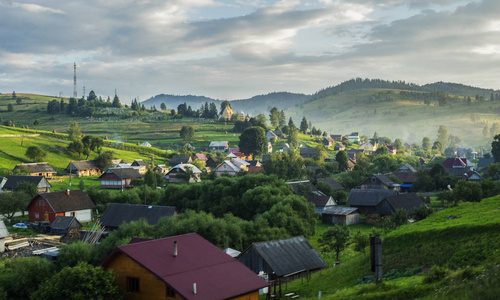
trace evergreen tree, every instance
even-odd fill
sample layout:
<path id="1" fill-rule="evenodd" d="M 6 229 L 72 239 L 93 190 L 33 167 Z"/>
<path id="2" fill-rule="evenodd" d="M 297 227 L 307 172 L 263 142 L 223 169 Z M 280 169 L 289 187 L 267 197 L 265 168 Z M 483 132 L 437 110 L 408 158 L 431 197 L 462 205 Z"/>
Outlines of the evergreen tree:
<path id="1" fill-rule="evenodd" d="M 444 147 L 447 145 L 448 139 L 448 133 L 447 129 L 444 125 L 440 125 L 437 136 L 437 141 L 441 143 L 442 147 Z"/>
<path id="2" fill-rule="evenodd" d="M 304 133 L 305 134 L 307 134 L 308 124 L 307 120 L 304 116 L 301 122 L 300 127 L 300 131 Z"/>
<path id="3" fill-rule="evenodd" d="M 119 98 L 117 95 L 116 96 L 115 94 L 112 104 L 112 106 L 115 107 L 119 108 L 123 106 L 121 104 Z"/>

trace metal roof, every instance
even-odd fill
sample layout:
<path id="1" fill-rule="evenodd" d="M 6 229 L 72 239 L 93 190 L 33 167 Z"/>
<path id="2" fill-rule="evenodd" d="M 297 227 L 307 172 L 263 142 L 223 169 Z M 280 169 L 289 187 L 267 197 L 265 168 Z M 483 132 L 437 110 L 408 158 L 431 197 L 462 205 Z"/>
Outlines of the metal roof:
<path id="1" fill-rule="evenodd" d="M 136 204 L 132 204 L 110 203 L 104 212 L 100 219 L 103 226 L 110 227 L 119 227 L 123 222 L 127 223 L 141 219 L 145 219 L 150 225 L 156 225 L 160 218 L 168 216 L 172 216 L 176 214 L 176 208 L 173 206 L 142 205 Z"/>
<path id="2" fill-rule="evenodd" d="M 300 236 L 287 239 L 263 242 L 254 243 L 248 248 L 240 254 L 239 258 L 244 256 L 250 248 L 254 248 L 257 254 L 261 256 L 264 261 L 268 264 L 278 277 L 281 277 L 303 271 L 314 270 L 328 266 L 324 261 L 303 236 Z"/>
<path id="3" fill-rule="evenodd" d="M 46 162 L 41 162 L 39 163 L 33 163 L 19 164 L 15 166 L 14 171 L 23 167 L 26 167 L 29 171 L 31 173 L 51 173 L 56 174 L 57 172 Z"/>
<path id="4" fill-rule="evenodd" d="M 50 184 L 44 176 L 40 176 L 18 175 L 11 175 L 7 180 L 3 188 L 6 189 L 14 189 L 17 185 L 18 183 L 22 182 L 26 182 L 31 183 L 35 185 L 39 188 L 44 188 L 49 187 L 50 189 L 51 185 Z"/>
<path id="5" fill-rule="evenodd" d="M 379 204 L 385 197 L 390 196 L 397 195 L 397 191 L 392 190 L 378 189 L 352 189 L 349 194 L 348 200 L 347 201 L 347 205 L 352 206 L 375 206 Z"/>
<path id="6" fill-rule="evenodd" d="M 233 298 L 259 289 L 268 286 L 266 282 L 242 264 L 197 234 L 191 233 L 182 235 L 124 245 L 116 248 L 101 265 L 106 266 L 108 262 L 112 260 L 115 254 L 122 253 L 129 257 L 168 285 L 184 299 L 215 300 Z M 173 256 L 174 242 L 177 241 L 177 256 Z M 193 286 L 195 282 L 197 287 L 197 293 L 193 294 Z"/>
<path id="7" fill-rule="evenodd" d="M 351 207 L 335 206 L 331 206 L 326 208 L 322 211 L 322 214 L 331 215 L 348 215 L 358 210 L 358 208 L 356 207 Z"/>

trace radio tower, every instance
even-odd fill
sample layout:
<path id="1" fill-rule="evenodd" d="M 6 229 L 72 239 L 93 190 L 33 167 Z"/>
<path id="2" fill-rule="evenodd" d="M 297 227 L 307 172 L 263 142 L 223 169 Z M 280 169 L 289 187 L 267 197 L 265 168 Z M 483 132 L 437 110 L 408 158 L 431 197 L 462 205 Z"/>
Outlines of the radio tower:
<path id="1" fill-rule="evenodd" d="M 76 71 L 76 63 L 74 63 L 74 87 L 73 96 L 76 100 L 77 96 L 77 86 Z"/>

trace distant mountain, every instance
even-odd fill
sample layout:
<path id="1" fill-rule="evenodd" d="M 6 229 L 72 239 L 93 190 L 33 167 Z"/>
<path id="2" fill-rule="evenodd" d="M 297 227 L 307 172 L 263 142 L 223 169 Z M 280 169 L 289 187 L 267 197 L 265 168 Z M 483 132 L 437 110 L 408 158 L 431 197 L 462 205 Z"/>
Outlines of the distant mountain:
<path id="1" fill-rule="evenodd" d="M 276 92 L 263 95 L 258 95 L 248 99 L 229 100 L 233 111 L 237 111 L 252 115 L 256 115 L 268 111 L 273 107 L 276 107 L 281 110 L 300 105 L 310 99 L 310 95 L 282 92 Z M 165 103 L 168 109 L 177 109 L 178 105 L 185 103 L 190 106 L 194 110 L 198 109 L 207 102 L 209 103 L 214 102 L 219 110 L 220 104 L 225 100 L 214 99 L 202 96 L 184 95 L 186 96 L 160 94 L 141 102 L 143 104 L 147 107 L 155 106 L 159 110 L 161 103 Z"/>
<path id="2" fill-rule="evenodd" d="M 500 92 L 499 90 L 487 89 L 470 86 L 461 84 L 453 83 L 439 82 L 435 82 L 437 83 L 428 84 L 421 86 L 425 91 L 429 91 L 431 92 L 436 91 L 440 91 L 451 94 L 465 96 L 475 97 L 476 95 L 483 96 L 488 99 L 492 93 L 496 94 L 496 93 Z"/>

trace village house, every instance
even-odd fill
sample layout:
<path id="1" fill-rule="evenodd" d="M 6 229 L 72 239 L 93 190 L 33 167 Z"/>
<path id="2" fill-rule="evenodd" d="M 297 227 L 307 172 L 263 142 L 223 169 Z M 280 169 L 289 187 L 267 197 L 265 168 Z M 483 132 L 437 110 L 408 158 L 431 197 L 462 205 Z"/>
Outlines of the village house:
<path id="1" fill-rule="evenodd" d="M 65 172 L 78 177 L 89 176 L 96 176 L 101 175 L 101 172 L 99 168 L 98 168 L 95 160 L 85 160 L 83 161 L 71 161 L 68 165 L 65 170 Z"/>
<path id="2" fill-rule="evenodd" d="M 348 135 L 347 139 L 352 143 L 359 143 L 360 139 L 359 134 L 358 132 L 352 132 L 352 133 Z"/>
<path id="3" fill-rule="evenodd" d="M 330 177 L 326 177 L 328 178 L 317 178 L 316 182 L 315 186 L 316 185 L 320 182 L 326 183 L 327 184 L 335 191 L 341 190 L 345 190 L 345 188 L 338 182 L 332 178 Z"/>
<path id="4" fill-rule="evenodd" d="M 397 151 L 397 150 L 394 146 L 390 145 L 389 145 L 384 146 L 388 149 L 388 153 L 394 155 L 396 155 Z"/>
<path id="5" fill-rule="evenodd" d="M 399 169 L 392 173 L 384 174 L 387 176 L 393 175 L 397 177 L 401 183 L 401 192 L 409 192 L 413 184 L 417 179 L 417 171 L 414 167 L 409 164 L 402 165 Z"/>
<path id="6" fill-rule="evenodd" d="M 342 142 L 343 141 L 343 137 L 344 136 L 340 135 L 331 134 L 330 136 L 334 141 L 338 142 Z"/>
<path id="7" fill-rule="evenodd" d="M 333 198 L 333 197 L 326 195 L 319 195 L 311 194 L 309 195 L 304 195 L 307 201 L 315 205 L 315 212 L 317 213 L 321 213 L 326 209 L 333 206 L 336 206 L 337 204 Z"/>
<path id="8" fill-rule="evenodd" d="M 39 176 L 19 175 L 11 175 L 6 182 L 3 187 L 3 190 L 12 191 L 17 185 L 18 184 L 22 182 L 27 182 L 33 184 L 37 187 L 39 193 L 40 192 L 50 192 L 51 185 L 50 184 L 44 176 Z"/>
<path id="9" fill-rule="evenodd" d="M 398 192 L 393 190 L 379 189 L 352 189 L 349 194 L 347 202 L 347 206 L 358 208 L 361 214 L 368 214 L 373 213 L 376 209 L 378 204 L 385 198 L 389 196 L 393 196 L 398 194 Z"/>
<path id="10" fill-rule="evenodd" d="M 359 146 L 358 149 L 363 150 L 370 153 L 373 152 L 375 152 L 377 149 L 377 143 L 373 144 L 369 142 L 365 142 Z"/>
<path id="11" fill-rule="evenodd" d="M 19 164 L 14 167 L 13 172 L 14 173 L 22 172 L 26 172 L 31 176 L 43 176 L 48 179 L 50 179 L 58 173 L 46 162 L 42 162 L 40 163 L 33 163 Z"/>
<path id="12" fill-rule="evenodd" d="M 165 175 L 166 182 L 171 183 L 187 183 L 186 179 L 182 176 L 177 176 L 180 174 L 186 174 L 187 169 L 189 168 L 191 169 L 193 173 L 191 178 L 189 178 L 189 182 L 197 182 L 202 181 L 200 177 L 202 172 L 195 166 L 191 164 L 179 164 L 175 166 Z"/>
<path id="13" fill-rule="evenodd" d="M 152 145 L 148 142 L 147 141 L 142 143 L 141 142 L 140 146 L 147 147 L 152 147 Z"/>
<path id="14" fill-rule="evenodd" d="M 170 161 L 169 165 L 173 167 L 179 164 L 189 164 L 193 162 L 193 160 L 190 156 L 174 155 L 173 155 Z"/>
<path id="15" fill-rule="evenodd" d="M 493 158 L 479 158 L 477 165 L 477 169 L 479 173 L 480 172 L 486 171 L 487 167 L 491 164 L 495 162 L 495 159 Z"/>
<path id="16" fill-rule="evenodd" d="M 234 115 L 232 108 L 228 104 L 222 112 L 220 116 L 220 118 L 226 120 L 226 121 L 230 121 L 232 118 L 233 113 Z"/>
<path id="17" fill-rule="evenodd" d="M 400 191 L 401 187 L 401 185 L 394 182 L 385 175 L 381 174 L 374 174 L 360 184 L 357 188 L 360 189 L 382 189 Z"/>
<path id="18" fill-rule="evenodd" d="M 209 150 L 212 152 L 224 152 L 228 150 L 229 146 L 229 142 L 227 141 L 211 141 L 209 145 Z"/>
<path id="19" fill-rule="evenodd" d="M 313 158 L 316 154 L 317 156 L 317 150 L 316 148 L 308 147 L 303 147 L 305 148 L 300 148 L 300 156 L 304 158 Z"/>
<path id="20" fill-rule="evenodd" d="M 322 223 L 325 224 L 349 225 L 360 224 L 360 216 L 359 209 L 355 207 L 331 206 L 322 211 Z"/>
<path id="21" fill-rule="evenodd" d="M 142 176 L 137 169 L 130 167 L 126 167 L 122 168 L 120 167 L 118 168 L 110 168 L 103 173 L 98 179 L 100 182 L 100 188 L 107 189 L 115 189 L 130 188 L 134 186 L 130 183 L 134 179 L 138 179 L 142 178 Z"/>
<path id="22" fill-rule="evenodd" d="M 145 205 L 135 204 L 110 203 L 107 207 L 100 219 L 101 225 L 107 228 L 105 230 L 114 230 L 124 223 L 129 223 L 143 218 L 149 225 L 156 225 L 160 218 L 173 216 L 177 215 L 176 207 L 172 206 Z"/>
<path id="23" fill-rule="evenodd" d="M 397 209 L 403 209 L 409 214 L 407 215 L 412 215 L 416 209 L 420 208 L 421 206 L 425 206 L 425 204 L 419 196 L 415 193 L 404 193 L 395 195 L 387 196 L 380 201 L 376 206 L 372 213 L 377 214 L 383 216 L 389 216 L 393 214 Z"/>
<path id="24" fill-rule="evenodd" d="M 210 156 L 207 158 L 206 165 L 205 163 L 206 168 L 210 169 L 214 168 L 218 165 L 217 161 L 217 157 L 215 156 Z"/>
<path id="25" fill-rule="evenodd" d="M 319 270 L 328 266 L 325 262 L 303 236 L 300 236 L 287 239 L 253 243 L 240 254 L 237 258 L 241 263 L 257 274 L 262 271 L 269 276 L 269 280 L 282 279 L 287 279 L 292 280 Z"/>
<path id="26" fill-rule="evenodd" d="M 322 143 L 325 147 L 326 148 L 328 148 L 332 146 L 335 142 L 335 140 L 334 140 L 329 136 L 327 136 L 323 138 Z"/>
<path id="27" fill-rule="evenodd" d="M 29 214 L 29 222 L 44 221 L 53 222 L 57 216 L 73 216 L 80 222 L 90 222 L 92 219 L 92 211 L 95 207 L 95 205 L 87 194 L 80 190 L 68 190 L 49 193 L 40 193 L 31 200 L 26 209 Z"/>
<path id="28" fill-rule="evenodd" d="M 230 159 L 224 161 L 218 166 L 214 169 L 214 173 L 215 172 L 217 176 L 221 176 L 222 174 L 226 174 L 234 176 L 238 174 L 241 171 L 248 171 L 248 168 L 250 164 L 246 161 L 238 158 L 232 153 L 227 156 Z"/>
<path id="29" fill-rule="evenodd" d="M 364 153 L 365 150 L 363 149 L 347 149 L 346 152 L 349 158 L 353 160 L 353 162 L 356 162 L 357 158 L 357 157 L 360 153 Z"/>
<path id="30" fill-rule="evenodd" d="M 140 174 L 143 175 L 146 173 L 148 168 L 146 163 L 141 159 L 136 159 L 132 162 L 131 167 L 137 169 Z"/>
<path id="31" fill-rule="evenodd" d="M 232 154 L 237 158 L 244 160 L 251 160 L 253 159 L 253 155 L 252 154 L 246 155 L 245 153 L 241 152 L 239 148 L 229 148 L 228 150 L 228 154 Z"/>
<path id="32" fill-rule="evenodd" d="M 339 143 L 337 142 L 334 146 L 334 151 L 341 151 L 345 150 L 345 146 L 341 143 Z"/>
<path id="33" fill-rule="evenodd" d="M 301 195 L 306 194 L 311 194 L 320 195 L 324 196 L 325 194 L 320 191 L 308 180 L 304 180 L 302 181 L 285 182 L 292 190 L 293 193 Z"/>
<path id="34" fill-rule="evenodd" d="M 280 138 L 273 132 L 275 131 L 270 130 L 266 132 L 266 135 L 265 135 L 269 143 L 273 138 L 277 141 Z"/>
<path id="35" fill-rule="evenodd" d="M 467 180 L 465 181 L 479 182 L 484 179 L 482 177 L 478 172 L 474 171 L 468 171 L 462 175 L 462 179 Z"/>
<path id="36" fill-rule="evenodd" d="M 169 168 L 164 164 L 160 164 L 162 165 L 157 165 L 153 170 L 154 172 L 162 174 L 166 174 L 169 170 Z"/>
<path id="37" fill-rule="evenodd" d="M 259 290 L 268 286 L 267 282 L 255 274 L 242 264 L 197 234 L 192 233 L 153 240 L 132 240 L 129 244 L 117 247 L 101 264 L 104 269 L 113 271 L 116 276 L 115 284 L 126 293 L 123 299 L 182 299 L 217 300 L 221 299 L 250 300 L 259 300 Z"/>
<path id="38" fill-rule="evenodd" d="M 191 156 L 192 161 L 198 160 L 207 162 L 207 156 L 206 158 L 205 154 L 201 153 L 195 153 L 197 154 L 193 154 L 192 158 Z M 190 163 L 188 162 L 182 162 L 185 163 Z"/>
<path id="39" fill-rule="evenodd" d="M 448 158 L 442 163 L 448 173 L 454 176 L 459 176 L 461 177 L 466 173 L 473 170 L 473 166 L 469 164 L 468 160 L 465 158 L 456 157 L 454 158 Z"/>

